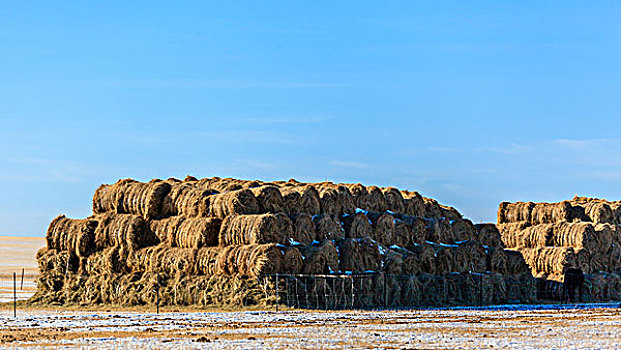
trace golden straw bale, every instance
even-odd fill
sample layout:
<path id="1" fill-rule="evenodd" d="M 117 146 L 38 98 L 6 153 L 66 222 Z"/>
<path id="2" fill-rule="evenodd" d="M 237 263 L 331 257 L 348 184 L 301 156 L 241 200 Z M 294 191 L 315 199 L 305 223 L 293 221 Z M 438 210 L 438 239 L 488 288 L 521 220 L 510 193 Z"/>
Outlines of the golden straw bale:
<path id="1" fill-rule="evenodd" d="M 433 242 L 445 243 L 450 244 L 455 242 L 455 237 L 454 239 L 453 232 L 449 220 L 442 218 L 438 219 L 432 219 L 428 220 L 427 233 L 427 240 Z"/>
<path id="2" fill-rule="evenodd" d="M 194 274 L 196 265 L 195 260 L 197 249 L 179 248 L 174 248 L 162 244 L 145 248 L 134 251 L 130 260 L 132 268 L 136 271 L 147 271 L 161 273 L 171 276 L 176 275 L 190 275 Z"/>
<path id="3" fill-rule="evenodd" d="M 165 242 L 169 245 L 171 245 L 178 231 L 181 224 L 186 218 L 182 216 L 173 216 L 168 218 L 159 220 L 153 220 L 149 222 L 149 226 L 151 231 L 155 234 L 160 242 Z"/>
<path id="4" fill-rule="evenodd" d="M 506 247 L 511 248 L 516 248 L 522 246 L 523 242 L 522 237 L 522 233 L 526 228 L 531 226 L 529 222 L 522 221 L 520 222 L 514 222 L 501 224 L 497 225 L 499 231 L 503 242 Z"/>
<path id="5" fill-rule="evenodd" d="M 313 217 L 313 222 L 315 226 L 316 238 L 318 241 L 329 240 L 339 240 L 345 237 L 345 232 L 338 218 L 333 215 L 321 214 Z"/>
<path id="6" fill-rule="evenodd" d="M 402 252 L 397 250 L 383 247 L 381 247 L 380 250 L 383 254 L 382 255 L 382 262 L 381 260 L 382 270 L 386 273 L 399 275 L 403 274 L 403 265 L 405 256 Z"/>
<path id="7" fill-rule="evenodd" d="M 442 214 L 442 210 L 440 206 L 436 200 L 429 198 L 423 197 L 423 199 L 425 206 L 425 213 L 424 217 L 434 219 L 439 219 L 443 217 Z"/>
<path id="8" fill-rule="evenodd" d="M 440 206 L 441 216 L 442 217 L 452 222 L 453 221 L 459 221 L 463 219 L 462 215 L 458 212 L 455 208 L 443 205 L 438 205 Z"/>
<path id="9" fill-rule="evenodd" d="M 582 223 L 561 223 L 554 226 L 554 234 L 551 245 L 558 246 L 571 246 L 577 248 L 581 248 L 585 247 L 591 249 L 597 249 L 597 239 L 593 225 L 590 223 L 580 222 Z M 608 237 L 610 237 L 610 233 L 608 232 Z M 611 243 L 609 239 L 607 243 Z"/>
<path id="10" fill-rule="evenodd" d="M 210 276 L 215 275 L 219 273 L 218 266 L 218 259 L 223 248 L 217 247 L 203 247 L 196 250 L 196 254 L 195 259 L 196 267 L 195 267 L 197 274 Z"/>
<path id="11" fill-rule="evenodd" d="M 506 270 L 507 268 L 506 274 L 511 275 L 519 275 L 526 274 L 531 275 L 530 268 L 524 257 L 520 252 L 516 250 L 504 249 L 506 256 Z"/>
<path id="12" fill-rule="evenodd" d="M 389 246 L 393 245 L 394 240 L 395 222 L 395 218 L 390 214 L 386 212 L 382 213 L 370 212 L 366 215 L 372 224 L 373 231 L 371 238 L 372 238 L 379 243 L 384 245 Z"/>
<path id="13" fill-rule="evenodd" d="M 297 274 L 301 273 L 304 263 L 302 255 L 298 249 L 294 247 L 287 247 L 285 248 L 281 248 L 283 251 L 283 256 L 280 270 L 279 273 L 290 274 Z"/>
<path id="14" fill-rule="evenodd" d="M 253 277 L 258 277 L 264 275 L 270 275 L 279 272 L 282 264 L 283 255 L 277 244 L 262 244 L 260 245 L 254 245 L 232 246 L 225 248 L 220 254 L 218 258 L 218 267 L 221 273 L 232 275 L 237 274 Z"/>
<path id="15" fill-rule="evenodd" d="M 470 220 L 466 219 L 457 219 L 450 222 L 454 240 L 457 241 L 473 240 L 477 238 L 477 231 L 474 225 Z"/>
<path id="16" fill-rule="evenodd" d="M 577 267 L 576 255 L 573 248 L 569 247 L 544 247 L 540 248 L 522 248 L 518 249 L 530 267 L 534 275 L 540 272 L 548 274 L 563 274 L 566 268 L 573 267 Z"/>
<path id="17" fill-rule="evenodd" d="M 378 271 L 381 269 L 381 263 L 382 259 L 378 244 L 368 237 L 363 238 L 347 238 L 338 242 L 338 248 L 341 271 L 359 272 Z"/>
<path id="18" fill-rule="evenodd" d="M 514 223 L 519 222 L 531 222 L 531 217 L 533 208 L 536 204 L 532 202 L 517 202 L 515 203 L 503 202 L 499 205 L 498 214 L 498 224 Z"/>
<path id="19" fill-rule="evenodd" d="M 609 204 L 605 202 L 594 202 L 589 202 L 582 205 L 585 211 L 585 215 L 594 223 L 606 223 L 613 224 L 615 220 L 613 211 Z"/>
<path id="20" fill-rule="evenodd" d="M 389 187 L 383 189 L 384 198 L 387 206 L 387 210 L 389 210 L 395 213 L 404 213 L 405 209 L 403 196 L 399 190 L 393 187 Z"/>
<path id="21" fill-rule="evenodd" d="M 304 257 L 304 265 L 301 271 L 305 274 L 327 274 L 339 271 L 339 257 L 338 252 L 332 241 L 327 240 L 319 245 L 308 246 L 304 247 L 305 246 L 300 247 L 301 252 Z"/>
<path id="22" fill-rule="evenodd" d="M 312 215 L 318 215 L 321 211 L 320 198 L 317 189 L 313 186 L 306 185 L 302 186 L 286 186 L 279 188 L 283 197 L 285 210 L 289 214 L 306 213 Z"/>
<path id="23" fill-rule="evenodd" d="M 127 260 L 130 252 L 125 248 L 121 246 L 116 246 L 114 247 L 107 248 L 102 251 L 97 252 L 89 256 L 84 264 L 82 273 L 89 275 L 95 275 L 119 273 L 124 273 L 128 272 Z"/>
<path id="24" fill-rule="evenodd" d="M 347 185 L 351 193 L 356 207 L 365 210 L 369 211 L 372 206 L 369 196 L 369 194 L 365 186 L 359 183 L 353 184 Z"/>
<path id="25" fill-rule="evenodd" d="M 136 215 L 107 213 L 107 214 L 94 215 L 90 218 L 98 223 L 95 233 L 95 245 L 96 250 L 102 250 L 109 247 L 118 246 L 123 246 L 131 250 L 155 245 L 160 242 L 157 237 L 148 227 L 148 226 L 141 216 Z"/>
<path id="26" fill-rule="evenodd" d="M 368 196 L 368 200 L 370 207 L 369 209 L 361 208 L 369 211 L 378 212 L 383 212 L 387 210 L 387 204 L 384 195 L 382 191 L 379 187 L 375 186 L 367 186 Z"/>
<path id="27" fill-rule="evenodd" d="M 260 209 L 261 213 L 275 213 L 280 212 L 284 210 L 284 203 L 282 195 L 279 188 L 275 186 L 261 186 L 259 187 L 251 188 L 251 190 L 257 199 Z"/>
<path id="28" fill-rule="evenodd" d="M 163 213 L 163 208 L 168 207 L 165 202 L 171 198 L 167 196 L 170 191 L 171 187 L 169 183 L 156 179 L 146 183 L 139 182 L 131 179 L 124 179 L 112 185 L 102 185 L 97 189 L 93 198 L 93 213 L 97 214 L 109 212 L 140 215 L 147 219 L 155 219 L 167 215 L 167 213 Z"/>
<path id="29" fill-rule="evenodd" d="M 489 224 L 474 224 L 477 231 L 477 236 L 476 240 L 487 246 L 492 247 L 504 247 L 502 240 L 501 235 L 496 225 L 488 223 Z"/>
<path id="30" fill-rule="evenodd" d="M 220 246 L 253 244 L 254 245 L 258 244 L 275 243 L 286 244 L 293 233 L 281 231 L 281 223 L 276 215 L 272 214 L 256 214 L 254 215 L 236 215 L 228 216 L 222 223 L 218 240 Z"/>
<path id="31" fill-rule="evenodd" d="M 174 235 L 169 242 L 173 247 L 190 248 L 199 248 L 209 246 L 214 246 L 218 245 L 218 241 L 222 220 L 217 218 L 207 217 L 208 218 L 198 217 L 193 218 L 188 218 L 182 221 Z"/>
<path id="32" fill-rule="evenodd" d="M 490 271 L 499 273 L 503 275 L 507 274 L 507 260 L 508 260 L 506 251 L 501 247 L 490 247 L 487 251 L 487 270 Z"/>
<path id="33" fill-rule="evenodd" d="M 290 218 L 284 213 L 280 212 L 273 215 L 276 217 L 277 221 L 278 228 L 277 229 L 280 235 L 284 236 L 285 240 L 282 244 L 289 244 L 294 236 L 294 232 L 293 234 L 294 229 L 293 224 Z M 282 242 L 273 242 L 276 243 L 280 243 Z"/>
<path id="34" fill-rule="evenodd" d="M 423 273 L 434 274 L 436 273 L 436 266 L 435 262 L 436 256 L 434 247 L 431 244 L 425 243 L 426 244 L 416 245 L 411 249 L 413 254 L 407 255 L 404 261 L 404 274 L 411 274 L 419 272 Z"/>
<path id="35" fill-rule="evenodd" d="M 48 228 L 46 238 L 48 248 L 60 251 L 67 251 L 79 257 L 86 257 L 94 251 L 95 230 L 98 222 L 90 219 L 79 220 L 66 218 L 64 215 L 60 215 L 51 222 Z"/>
<path id="36" fill-rule="evenodd" d="M 339 195 L 338 191 L 334 188 L 330 187 L 322 187 L 319 193 L 320 197 L 321 213 L 326 214 L 339 216 L 342 215 L 342 207 L 339 201 Z"/>
<path id="37" fill-rule="evenodd" d="M 573 221 L 572 214 L 572 206 L 569 201 L 564 201 L 559 203 L 535 203 L 531 215 L 531 222 L 533 225 L 549 223 L 569 222 Z"/>
<path id="38" fill-rule="evenodd" d="M 311 215 L 303 213 L 292 216 L 294 217 L 292 218 L 293 226 L 293 235 L 292 237 L 295 242 L 298 242 L 306 245 L 310 245 L 316 239 L 316 235 L 315 226 L 312 219 Z"/>
<path id="39" fill-rule="evenodd" d="M 425 203 L 423 197 L 417 192 L 401 191 L 404 199 L 404 214 L 411 216 L 420 217 L 425 217 Z"/>
<path id="40" fill-rule="evenodd" d="M 345 232 L 347 238 L 360 238 L 373 235 L 373 228 L 369 220 L 363 212 L 359 212 L 355 214 L 349 214 L 342 217 L 342 225 Z"/>
<path id="41" fill-rule="evenodd" d="M 466 240 L 468 241 L 461 242 L 455 247 L 451 249 L 453 256 L 453 268 L 452 272 L 485 272 L 487 269 L 487 254 L 486 250 L 481 243 L 473 240 Z"/>
<path id="42" fill-rule="evenodd" d="M 245 189 L 217 194 L 215 194 L 208 197 L 209 201 L 209 205 L 208 216 L 216 217 L 222 219 L 232 215 L 256 214 L 260 212 L 259 204 L 251 190 Z"/>
<path id="43" fill-rule="evenodd" d="M 171 184 L 171 189 L 168 195 L 170 199 L 171 209 L 162 210 L 173 216 L 178 215 L 191 217 L 200 216 L 207 216 L 209 205 L 209 196 L 218 193 L 213 190 L 199 188 L 189 183 L 183 182 Z"/>
<path id="44" fill-rule="evenodd" d="M 555 237 L 555 224 L 541 224 L 537 225 L 528 227 L 522 231 L 520 235 L 521 241 L 521 245 L 518 247 L 527 247 L 532 248 L 543 247 L 553 245 L 553 240 Z M 563 246 L 564 244 L 559 245 Z"/>

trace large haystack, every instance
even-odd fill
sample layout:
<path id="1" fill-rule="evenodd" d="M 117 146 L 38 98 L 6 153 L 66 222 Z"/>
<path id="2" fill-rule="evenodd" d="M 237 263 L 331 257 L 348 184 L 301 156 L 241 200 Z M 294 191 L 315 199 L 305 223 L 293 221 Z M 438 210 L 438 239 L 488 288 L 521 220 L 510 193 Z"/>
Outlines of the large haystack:
<path id="1" fill-rule="evenodd" d="M 505 249 L 501 240 L 510 234 L 487 225 L 474 225 L 456 210 L 413 192 L 393 188 L 327 182 L 304 183 L 294 180 L 269 182 L 216 177 L 199 179 L 189 176 L 184 179 L 153 180 L 145 183 L 128 179 L 98 188 L 93 198 L 93 216 L 79 221 L 61 216 L 53 220 L 48 230 L 47 245 L 37 256 L 41 272 L 38 292 L 32 301 L 70 303 L 109 303 L 134 304 L 155 303 L 157 289 L 163 304 L 232 305 L 264 304 L 273 300 L 275 274 L 287 276 L 285 288 L 294 288 L 297 298 L 313 298 L 320 307 L 349 307 L 451 305 L 472 303 L 468 294 L 475 288 L 474 273 L 481 274 L 482 285 L 491 293 L 485 302 L 500 302 L 506 299 L 504 280 L 499 274 L 512 274 L 524 279 L 530 278 L 529 270 Z M 557 235 L 551 238 L 583 245 L 584 249 L 575 251 L 576 260 L 589 262 L 592 268 L 605 263 L 594 257 L 592 250 L 600 250 L 610 242 L 616 242 L 610 260 L 621 266 L 621 251 L 616 227 L 593 225 L 590 234 Z M 586 210 L 598 221 L 611 220 L 602 208 Z M 433 295 L 433 290 L 442 291 L 443 295 Z"/>

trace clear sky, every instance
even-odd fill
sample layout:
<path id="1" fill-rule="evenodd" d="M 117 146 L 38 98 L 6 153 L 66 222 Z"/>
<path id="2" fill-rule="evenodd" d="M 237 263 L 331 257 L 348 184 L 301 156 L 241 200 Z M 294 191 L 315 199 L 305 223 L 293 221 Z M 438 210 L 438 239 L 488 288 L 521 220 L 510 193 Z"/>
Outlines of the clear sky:
<path id="1" fill-rule="evenodd" d="M 474 222 L 494 222 L 498 203 L 507 200 L 560 201 L 576 194 L 621 200 L 621 24 L 621 3 L 612 1 L 370 1 L 217 1 L 112 1 L 90 2 L 59 1 L 31 2 L 2 2 L 0 14 L 0 235 L 44 235 L 49 222 L 60 212 L 76 218 L 90 215 L 92 194 L 98 185 L 129 177 L 145 180 L 153 178 L 221 176 L 268 180 L 295 178 L 302 181 L 358 182 L 407 188 L 454 206 Z"/>

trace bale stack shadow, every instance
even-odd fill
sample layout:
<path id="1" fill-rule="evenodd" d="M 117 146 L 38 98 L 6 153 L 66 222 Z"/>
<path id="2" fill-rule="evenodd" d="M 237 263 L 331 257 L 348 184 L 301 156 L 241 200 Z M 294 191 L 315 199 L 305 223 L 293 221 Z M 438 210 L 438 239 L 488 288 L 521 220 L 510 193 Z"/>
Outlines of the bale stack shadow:
<path id="1" fill-rule="evenodd" d="M 533 302 L 535 293 L 531 272 L 521 254 L 505 249 L 500 233 L 493 224 L 474 224 L 455 209 L 414 192 L 359 184 L 303 183 L 294 180 L 266 182 L 215 177 L 200 180 L 189 176 L 185 179 L 153 180 L 145 183 L 129 179 L 98 187 L 93 197 L 93 215 L 85 219 L 71 219 L 61 215 L 52 221 L 47 232 L 47 247 L 38 252 L 37 258 L 41 272 L 37 292 L 31 301 L 38 303 L 64 303 L 141 305 L 154 303 L 158 293 L 162 304 L 232 306 L 264 305 L 274 301 L 275 279 L 265 278 L 278 274 L 288 276 L 286 286 L 280 284 L 279 289 L 288 294 L 290 286 L 296 290 L 298 300 L 290 306 L 301 306 L 299 297 L 307 298 L 303 293 L 333 297 L 321 301 L 325 307 L 334 300 L 334 307 L 350 307 L 474 305 L 510 302 Z M 356 302 L 346 299 L 352 290 L 351 280 L 335 278 L 361 274 L 380 277 L 359 279 L 353 287 L 358 295 Z M 331 276 L 332 280 L 314 276 Z"/>

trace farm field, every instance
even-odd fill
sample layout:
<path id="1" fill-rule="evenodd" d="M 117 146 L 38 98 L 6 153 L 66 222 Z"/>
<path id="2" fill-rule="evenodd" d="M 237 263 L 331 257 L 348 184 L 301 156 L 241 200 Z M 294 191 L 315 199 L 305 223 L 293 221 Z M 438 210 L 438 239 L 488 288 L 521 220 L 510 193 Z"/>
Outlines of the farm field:
<path id="1" fill-rule="evenodd" d="M 32 310 L 19 312 L 16 320 L 8 309 L 3 309 L 0 318 L 0 346 L 4 348 L 36 349 L 41 348 L 95 348 L 100 349 L 123 348 L 142 348 L 175 349 L 179 348 L 250 349 L 342 349 L 376 348 L 395 349 L 538 349 L 560 348 L 583 349 L 616 349 L 621 335 L 621 310 L 617 304 L 607 304 L 579 309 L 550 306 L 537 307 L 402 311 L 343 311 L 333 312 L 311 311 L 270 311 L 182 313 L 98 312 L 49 311 Z"/>
<path id="2" fill-rule="evenodd" d="M 27 299 L 36 291 L 36 278 L 39 273 L 35 256 L 36 252 L 45 245 L 45 238 L 39 237 L 20 237 L 0 236 L 0 302 L 7 302 L 12 300 L 13 296 L 13 272 L 17 274 L 17 296 L 18 300 Z M 24 269 L 24 280 L 22 289 L 21 277 L 22 269 Z"/>

